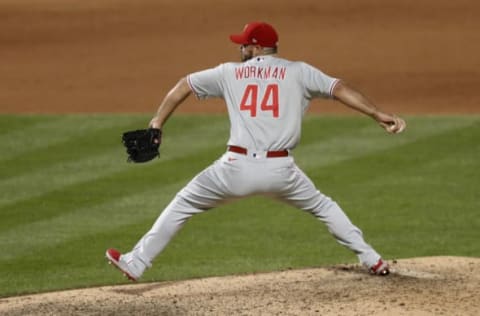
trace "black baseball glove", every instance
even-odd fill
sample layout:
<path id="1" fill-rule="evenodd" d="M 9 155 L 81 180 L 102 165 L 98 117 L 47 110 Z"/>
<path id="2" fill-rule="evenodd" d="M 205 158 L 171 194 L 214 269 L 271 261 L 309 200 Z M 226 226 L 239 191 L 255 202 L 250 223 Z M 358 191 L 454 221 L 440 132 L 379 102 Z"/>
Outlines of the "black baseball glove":
<path id="1" fill-rule="evenodd" d="M 161 143 L 161 137 L 162 133 L 160 129 L 152 128 L 136 130 L 124 132 L 121 140 L 126 148 L 126 151 L 128 155 L 128 161 L 138 163 L 147 162 L 159 156 L 159 147 Z"/>

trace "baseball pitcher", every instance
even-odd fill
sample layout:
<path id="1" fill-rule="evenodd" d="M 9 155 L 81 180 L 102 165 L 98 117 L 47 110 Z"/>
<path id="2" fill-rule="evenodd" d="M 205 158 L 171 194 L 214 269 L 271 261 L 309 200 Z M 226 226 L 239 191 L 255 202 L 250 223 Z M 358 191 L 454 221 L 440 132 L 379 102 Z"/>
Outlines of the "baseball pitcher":
<path id="1" fill-rule="evenodd" d="M 395 134 L 403 131 L 407 124 L 399 117 L 382 112 L 365 97 L 342 80 L 331 77 L 309 64 L 280 58 L 277 54 L 278 34 L 272 26 L 263 22 L 254 22 L 246 25 L 242 33 L 230 36 L 231 41 L 240 45 L 241 63 L 226 63 L 213 68 L 193 73 L 180 80 L 165 97 L 150 123 L 150 128 L 160 131 L 174 110 L 192 93 L 199 99 L 215 97 L 225 100 L 231 124 L 230 133 L 226 151 L 218 160 L 194 177 L 173 199 L 160 215 L 152 227 L 138 242 L 131 251 L 123 254 L 114 249 L 107 249 L 106 258 L 132 281 L 138 280 L 190 217 L 215 207 L 229 200 L 259 194 L 266 194 L 312 214 L 325 225 L 337 241 L 355 253 L 361 262 L 373 275 L 389 275 L 389 265 L 364 239 L 359 228 L 352 223 L 337 203 L 319 191 L 308 177 L 296 164 L 292 153 L 300 139 L 302 118 L 313 98 L 332 98 L 372 118 L 389 133 Z"/>

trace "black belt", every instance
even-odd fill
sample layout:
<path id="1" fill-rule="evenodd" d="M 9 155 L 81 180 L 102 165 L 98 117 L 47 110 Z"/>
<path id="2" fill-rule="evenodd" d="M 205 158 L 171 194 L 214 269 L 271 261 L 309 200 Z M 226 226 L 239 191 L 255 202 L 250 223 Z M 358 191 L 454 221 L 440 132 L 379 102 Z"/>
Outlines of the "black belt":
<path id="1" fill-rule="evenodd" d="M 282 150 L 278 151 L 267 151 L 266 153 L 266 157 L 268 158 L 281 157 L 285 157 L 289 155 L 289 154 L 288 150 Z M 247 155 L 248 152 L 247 149 L 239 146 L 230 145 L 229 147 L 228 145 L 228 151 L 237 153 L 245 155 Z"/>

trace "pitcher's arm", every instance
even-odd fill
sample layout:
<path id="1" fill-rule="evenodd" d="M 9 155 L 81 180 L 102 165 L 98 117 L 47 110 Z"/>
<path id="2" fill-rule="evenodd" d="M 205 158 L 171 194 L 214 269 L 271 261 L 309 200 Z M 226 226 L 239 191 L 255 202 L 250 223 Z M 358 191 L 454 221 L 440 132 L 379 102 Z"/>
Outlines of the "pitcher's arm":
<path id="1" fill-rule="evenodd" d="M 192 91 L 190 87 L 186 78 L 180 79 L 178 83 L 170 90 L 164 98 L 157 111 L 155 115 L 150 122 L 149 126 L 153 128 L 157 128 L 161 129 L 165 123 L 178 106 L 190 95 Z"/>
<path id="2" fill-rule="evenodd" d="M 351 87 L 341 79 L 335 86 L 333 92 L 334 98 L 353 109 L 371 117 L 375 120 L 389 133 L 400 133 L 405 129 L 406 125 L 405 121 L 398 116 L 385 113 L 378 109 L 376 105 L 365 97 L 361 92 Z"/>

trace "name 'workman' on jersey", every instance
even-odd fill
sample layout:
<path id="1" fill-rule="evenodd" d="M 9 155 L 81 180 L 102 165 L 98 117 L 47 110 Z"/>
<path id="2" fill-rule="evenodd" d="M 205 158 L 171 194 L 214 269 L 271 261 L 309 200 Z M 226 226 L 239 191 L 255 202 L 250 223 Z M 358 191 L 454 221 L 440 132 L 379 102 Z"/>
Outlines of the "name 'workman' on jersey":
<path id="1" fill-rule="evenodd" d="M 235 76 L 237 80 L 246 79 L 275 79 L 284 80 L 286 76 L 286 67 L 273 67 L 269 66 L 265 67 L 251 66 L 241 66 L 235 68 Z"/>

